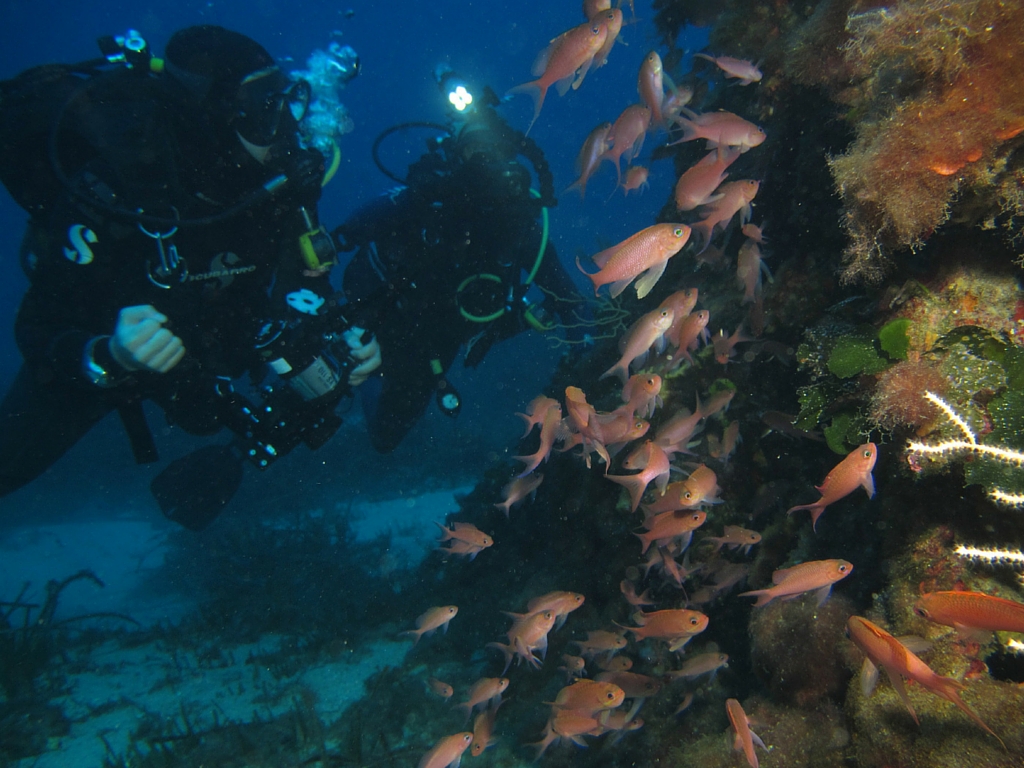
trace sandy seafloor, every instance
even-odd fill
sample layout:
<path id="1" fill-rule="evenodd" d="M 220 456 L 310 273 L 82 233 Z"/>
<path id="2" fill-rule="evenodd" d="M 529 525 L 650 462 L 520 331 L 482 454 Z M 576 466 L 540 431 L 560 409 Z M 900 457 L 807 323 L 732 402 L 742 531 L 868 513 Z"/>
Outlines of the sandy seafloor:
<path id="1" fill-rule="evenodd" d="M 265 674 L 250 659 L 276 652 L 284 638 L 265 634 L 257 643 L 219 646 L 214 660 L 206 647 L 169 653 L 156 641 L 140 645 L 111 639 L 94 648 L 68 651 L 72 660 L 80 652 L 82 663 L 70 663 L 66 678 L 68 693 L 53 700 L 73 723 L 69 735 L 54 740 L 48 753 L 13 763 L 21 768 L 98 768 L 109 753 L 122 754 L 135 727 L 152 714 L 170 718 L 186 715 L 196 730 L 221 722 L 250 722 L 256 717 L 267 720 L 294 709 L 294 693 L 303 688 L 316 693 L 316 715 L 331 722 L 364 694 L 363 682 L 382 668 L 400 665 L 412 645 L 408 640 L 382 639 L 351 651 L 351 658 L 302 668 L 295 675 Z M 24 601 L 41 603 L 46 582 L 89 569 L 106 584 L 102 589 L 86 579 L 74 582 L 61 593 L 56 620 L 97 612 L 127 613 L 144 626 L 173 625 L 198 606 L 189 595 L 161 588 L 151 579 L 163 563 L 171 527 L 161 519 L 151 521 L 126 510 L 124 518 L 47 524 L 9 530 L 0 534 L 0 584 L 15 585 L 32 582 Z M 469 492 L 467 487 L 379 501 L 354 503 L 350 520 L 358 541 L 368 541 L 390 530 L 393 555 L 411 567 L 436 545 L 438 524 L 458 508 L 454 495 Z"/>

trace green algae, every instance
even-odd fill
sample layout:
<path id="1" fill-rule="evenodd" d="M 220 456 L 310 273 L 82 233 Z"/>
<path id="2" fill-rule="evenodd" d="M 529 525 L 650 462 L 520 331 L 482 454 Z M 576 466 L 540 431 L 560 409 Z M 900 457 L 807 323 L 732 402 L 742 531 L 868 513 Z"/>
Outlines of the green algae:
<path id="1" fill-rule="evenodd" d="M 857 375 L 879 373 L 887 367 L 888 362 L 878 354 L 875 344 L 875 339 L 861 335 L 850 335 L 839 338 L 829 356 L 827 365 L 830 372 L 840 378 L 850 378 Z"/>
<path id="2" fill-rule="evenodd" d="M 879 340 L 882 349 L 891 360 L 905 360 L 910 346 L 910 340 L 908 333 L 911 326 L 911 321 L 905 318 L 899 318 L 884 325 L 879 331 Z"/>

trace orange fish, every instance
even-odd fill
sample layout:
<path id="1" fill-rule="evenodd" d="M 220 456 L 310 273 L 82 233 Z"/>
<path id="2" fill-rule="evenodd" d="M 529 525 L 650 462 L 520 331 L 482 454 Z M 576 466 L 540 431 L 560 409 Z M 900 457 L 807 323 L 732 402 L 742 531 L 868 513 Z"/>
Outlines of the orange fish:
<path id="1" fill-rule="evenodd" d="M 735 734 L 734 739 L 734 750 L 743 752 L 750 768 L 759 768 L 759 762 L 754 748 L 755 744 L 768 752 L 768 749 L 760 738 L 750 728 L 750 722 L 738 700 L 729 698 L 726 703 L 726 711 Z"/>
<path id="2" fill-rule="evenodd" d="M 649 417 L 653 415 L 656 407 L 662 405 L 662 400 L 660 396 L 662 385 L 662 378 L 656 374 L 633 374 L 624 385 L 621 396 L 626 405 L 620 407 L 621 411 L 628 414 L 631 418 L 638 413 L 642 417 Z"/>
<path id="3" fill-rule="evenodd" d="M 686 480 L 673 483 L 666 488 L 666 492 L 661 499 L 652 504 L 644 505 L 644 509 L 647 514 L 651 514 L 669 511 L 693 509 L 705 504 L 716 504 L 721 502 L 717 496 L 719 488 L 717 484 L 717 477 L 713 470 L 702 464 L 697 467 Z"/>
<path id="4" fill-rule="evenodd" d="M 691 438 L 699 431 L 700 423 L 704 417 L 699 408 L 693 413 L 683 406 L 670 419 L 662 424 L 655 433 L 655 442 L 666 450 L 670 454 L 678 452 L 688 452 L 688 445 Z"/>
<path id="5" fill-rule="evenodd" d="M 739 343 L 746 343 L 754 340 L 743 333 L 742 322 L 731 336 L 726 336 L 724 329 L 720 329 L 718 333 L 712 336 L 712 345 L 716 362 L 722 365 L 727 365 L 732 358 L 735 346 Z"/>
<path id="6" fill-rule="evenodd" d="M 714 57 L 705 54 L 697 53 L 693 57 L 704 59 L 713 63 L 723 71 L 727 79 L 738 79 L 736 84 L 744 86 L 762 80 L 762 73 L 754 64 L 749 61 L 726 56 Z"/>
<path id="7" fill-rule="evenodd" d="M 567 192 L 575 188 L 579 188 L 581 200 L 585 197 L 586 186 L 591 176 L 600 164 L 603 155 L 610 148 L 611 144 L 608 139 L 608 135 L 611 128 L 611 123 L 605 122 L 594 128 L 584 141 L 576 161 L 575 169 L 578 176 L 577 180 L 565 190 Z"/>
<path id="8" fill-rule="evenodd" d="M 673 323 L 674 315 L 671 309 L 659 307 L 640 317 L 628 330 L 620 340 L 619 347 L 622 357 L 598 378 L 602 379 L 614 375 L 618 375 L 625 387 L 629 377 L 629 366 L 638 359 L 646 360 L 647 353 L 653 347 L 659 353 L 664 345 L 663 339 L 665 333 Z"/>
<path id="9" fill-rule="evenodd" d="M 673 324 L 666 333 L 666 340 L 678 347 L 678 330 L 687 316 L 693 311 L 698 300 L 699 292 L 697 288 L 689 288 L 684 290 L 677 291 L 671 294 L 662 301 L 658 308 L 667 308 L 672 310 L 674 315 Z"/>
<path id="10" fill-rule="evenodd" d="M 465 700 L 455 706 L 458 708 L 465 708 L 467 719 L 475 708 L 481 705 L 500 705 L 502 693 L 508 688 L 509 678 L 499 677 L 501 678 L 481 678 L 472 685 Z"/>
<path id="11" fill-rule="evenodd" d="M 1005 746 L 1002 741 L 960 698 L 960 691 L 965 690 L 966 686 L 950 677 L 940 676 L 896 638 L 868 620 L 859 616 L 851 616 L 847 624 L 849 636 L 867 657 L 862 672 L 862 691 L 865 696 L 869 695 L 877 679 L 877 667 L 885 669 L 894 688 L 913 717 L 915 724 L 919 721 L 903 682 L 904 677 L 918 683 L 924 689 L 951 702 L 959 708 L 984 730 L 995 737 Z"/>
<path id="12" fill-rule="evenodd" d="M 731 148 L 722 152 L 712 151 L 690 168 L 681 174 L 675 186 L 674 197 L 678 211 L 688 211 L 719 200 L 721 196 L 714 193 L 728 176 L 727 169 L 740 155 L 739 149 Z"/>
<path id="13" fill-rule="evenodd" d="M 771 272 L 764 263 L 762 253 L 757 242 L 749 238 L 740 247 L 737 258 L 737 281 L 740 287 L 744 288 L 744 295 L 742 305 L 754 302 L 761 292 L 762 284 L 762 275 L 766 276 L 771 280 Z"/>
<path id="14" fill-rule="evenodd" d="M 591 21 L 602 25 L 606 28 L 606 34 L 605 41 L 595 54 L 592 65 L 594 69 L 604 66 L 607 62 L 608 56 L 618 37 L 623 23 L 622 11 L 617 8 L 603 11 L 590 18 Z"/>
<path id="15" fill-rule="evenodd" d="M 629 456 L 623 466 L 628 469 L 636 467 L 641 471 L 634 475 L 605 475 L 608 479 L 626 488 L 629 493 L 631 501 L 631 513 L 636 510 L 648 485 L 654 481 L 659 492 L 663 494 L 668 481 L 670 470 L 669 460 L 663 449 L 651 440 L 647 440 Z"/>
<path id="16" fill-rule="evenodd" d="M 534 114 L 526 133 L 531 129 L 541 111 L 548 90 L 554 83 L 560 95 L 564 95 L 571 86 L 574 90 L 580 86 L 598 50 L 604 45 L 608 32 L 608 25 L 589 21 L 566 32 L 554 39 L 534 64 L 532 72 L 538 79 L 512 88 L 507 94 L 527 93 L 531 95 L 535 102 Z"/>
<path id="17" fill-rule="evenodd" d="M 620 583 L 620 590 L 623 595 L 629 604 L 635 607 L 640 607 L 654 605 L 649 596 L 649 590 L 645 590 L 641 595 L 636 594 L 634 583 L 624 578 Z"/>
<path id="18" fill-rule="evenodd" d="M 562 408 L 557 402 L 546 410 L 540 434 L 540 443 L 536 453 L 529 455 L 513 457 L 517 460 L 522 462 L 526 465 L 524 469 L 517 477 L 522 478 L 534 471 L 549 456 L 556 438 L 562 417 Z"/>
<path id="19" fill-rule="evenodd" d="M 560 710 L 569 710 L 589 716 L 593 716 L 603 710 L 612 709 L 621 705 L 625 697 L 623 689 L 614 683 L 582 679 L 561 689 L 552 703 L 552 708 Z"/>
<path id="20" fill-rule="evenodd" d="M 524 419 L 526 426 L 522 438 L 528 436 L 534 427 L 543 424 L 545 414 L 551 407 L 559 405 L 558 400 L 542 395 L 538 395 L 527 405 L 527 413 L 517 413 L 516 415 Z"/>
<path id="21" fill-rule="evenodd" d="M 506 662 L 502 675 L 507 670 L 513 658 L 517 657 L 535 668 L 540 668 L 543 658 L 546 653 L 548 642 L 547 636 L 553 627 L 556 619 L 554 611 L 549 610 L 541 612 L 527 614 L 505 613 L 513 619 L 513 624 L 506 634 L 509 640 L 509 645 L 494 642 L 488 643 L 486 647 L 493 647 L 503 652 Z M 535 655 L 535 651 L 540 651 L 540 659 Z"/>
<path id="22" fill-rule="evenodd" d="M 594 679 L 600 683 L 611 683 L 619 687 L 624 693 L 626 698 L 634 699 L 645 698 L 656 694 L 661 690 L 662 684 L 658 679 L 650 676 L 624 670 L 622 671 L 605 671 L 598 674 Z"/>
<path id="23" fill-rule="evenodd" d="M 694 93 L 691 88 L 684 86 L 678 86 L 671 90 L 665 96 L 661 106 L 661 112 L 666 124 L 675 120 L 679 115 L 684 107 L 692 100 Z"/>
<path id="24" fill-rule="evenodd" d="M 571 741 L 579 746 L 586 747 L 587 743 L 582 737 L 586 735 L 596 735 L 601 732 L 602 727 L 598 719 L 572 710 L 556 710 L 549 718 L 541 741 L 524 745 L 533 747 L 537 750 L 535 760 L 539 759 L 551 744 L 565 740 Z"/>
<path id="25" fill-rule="evenodd" d="M 733 421 L 723 430 L 723 434 L 721 440 L 713 435 L 707 435 L 708 447 L 710 456 L 727 463 L 730 456 L 735 449 L 737 444 L 740 440 L 739 425 L 739 421 Z"/>
<path id="26" fill-rule="evenodd" d="M 456 539 L 452 539 L 448 547 L 440 546 L 436 547 L 434 551 L 439 551 L 449 555 L 465 556 L 471 561 L 475 559 L 476 555 L 483 551 L 485 547 L 479 546 L 470 542 Z"/>
<path id="27" fill-rule="evenodd" d="M 543 481 L 544 476 L 541 472 L 524 477 L 514 479 L 502 489 L 506 497 L 503 502 L 495 504 L 496 508 L 501 509 L 509 518 L 510 509 L 535 491 Z"/>
<path id="28" fill-rule="evenodd" d="M 711 674 L 713 680 L 716 672 L 720 669 L 728 666 L 729 655 L 723 653 L 715 652 L 706 652 L 689 657 L 679 670 L 670 671 L 666 674 L 671 680 L 684 679 L 693 679 L 705 674 Z"/>
<path id="29" fill-rule="evenodd" d="M 661 639 L 668 642 L 670 651 L 679 651 L 691 638 L 707 629 L 708 617 L 703 613 L 687 609 L 669 609 L 647 613 L 639 611 L 632 617 L 640 627 L 626 629 L 633 632 L 636 642 L 648 638 Z"/>
<path id="30" fill-rule="evenodd" d="M 585 666 L 586 662 L 584 658 L 568 654 L 563 654 L 561 657 L 565 665 L 558 667 L 559 671 L 565 672 L 567 679 L 571 682 L 583 677 L 586 673 Z"/>
<path id="31" fill-rule="evenodd" d="M 586 640 L 577 640 L 571 641 L 579 647 L 581 655 L 588 659 L 600 654 L 606 654 L 613 655 L 627 646 L 627 640 L 620 634 L 604 630 L 588 631 Z"/>
<path id="32" fill-rule="evenodd" d="M 450 529 L 435 521 L 435 524 L 442 530 L 442 535 L 441 542 L 456 540 L 467 542 L 481 548 L 489 547 L 493 545 L 493 539 L 488 535 L 477 528 L 472 523 L 458 522 L 453 522 Z"/>
<path id="33" fill-rule="evenodd" d="M 730 549 L 742 548 L 742 553 L 745 554 L 749 553 L 751 547 L 761 542 L 761 534 L 757 532 L 740 527 L 740 526 L 731 525 L 725 527 L 722 537 L 708 537 L 705 541 L 715 542 L 715 552 L 719 551 L 723 545 Z"/>
<path id="34" fill-rule="evenodd" d="M 596 664 L 601 670 L 615 672 L 622 671 L 626 671 L 632 668 L 633 662 L 629 657 L 619 655 L 608 657 L 602 655 L 596 659 Z"/>
<path id="35" fill-rule="evenodd" d="M 750 223 L 746 223 L 741 229 L 741 233 L 758 244 L 765 244 L 767 241 L 763 234 L 763 227 Z"/>
<path id="36" fill-rule="evenodd" d="M 493 745 L 493 729 L 499 704 L 496 706 L 490 707 L 478 713 L 474 721 L 473 734 L 473 740 L 471 746 L 471 755 L 475 757 L 480 755 L 484 750 Z"/>
<path id="37" fill-rule="evenodd" d="M 664 89 L 664 75 L 663 64 L 659 54 L 655 51 L 651 51 L 644 60 L 640 68 L 638 79 L 638 92 L 643 103 L 650 109 L 652 123 L 662 128 L 666 122 L 661 108 L 665 98 Z"/>
<path id="38" fill-rule="evenodd" d="M 418 643 L 421 636 L 428 635 L 440 627 L 446 633 L 449 623 L 459 611 L 456 605 L 432 607 L 416 619 L 416 630 L 401 631 L 400 635 L 411 635 L 415 637 L 414 644 Z"/>
<path id="39" fill-rule="evenodd" d="M 536 613 L 550 610 L 555 613 L 556 621 L 554 629 L 560 629 L 569 614 L 582 606 L 585 601 L 585 595 L 568 591 L 554 591 L 532 599 L 528 602 L 527 609 L 529 613 Z"/>
<path id="40" fill-rule="evenodd" d="M 726 228 L 734 216 L 739 212 L 741 227 L 750 218 L 751 204 L 759 189 L 760 182 L 751 179 L 725 183 L 720 187 L 721 197 L 706 205 L 701 212 L 703 218 L 691 228 L 701 236 L 705 248 L 709 245 L 716 230 Z"/>
<path id="41" fill-rule="evenodd" d="M 960 591 L 938 591 L 922 595 L 915 604 L 914 610 L 919 615 L 935 623 L 955 628 L 963 636 L 1000 631 L 1024 632 L 1024 604 L 1014 601 L 978 592 Z"/>
<path id="42" fill-rule="evenodd" d="M 687 316 L 679 326 L 677 337 L 668 340 L 676 345 L 676 352 L 680 361 L 684 358 L 693 365 L 691 353 L 698 349 L 702 340 L 707 344 L 709 335 L 707 328 L 711 316 L 707 310 L 700 310 Z"/>
<path id="43" fill-rule="evenodd" d="M 638 156 L 642 149 L 645 137 L 651 121 L 651 111 L 647 106 L 638 104 L 627 107 L 616 120 L 609 133 L 609 138 L 612 142 L 612 147 L 602 156 L 615 164 L 617 172 L 617 183 L 621 185 L 621 177 L 620 158 L 625 157 L 628 163 Z"/>
<path id="44" fill-rule="evenodd" d="M 816 486 L 816 490 L 821 494 L 821 498 L 813 504 L 801 505 L 790 508 L 786 514 L 805 509 L 810 511 L 812 519 L 812 529 L 815 529 L 816 523 L 827 507 L 853 492 L 858 486 L 863 487 L 870 499 L 875 493 L 872 471 L 877 459 L 877 446 L 873 443 L 867 443 L 856 448 L 829 472 L 820 486 Z"/>
<path id="45" fill-rule="evenodd" d="M 449 684 L 432 677 L 427 679 L 427 688 L 434 694 L 446 700 L 450 699 L 454 693 L 453 687 Z"/>
<path id="46" fill-rule="evenodd" d="M 789 568 L 776 570 L 773 574 L 772 579 L 774 587 L 742 593 L 738 596 L 754 596 L 758 598 L 753 607 L 762 607 L 776 598 L 789 600 L 807 592 L 814 592 L 819 606 L 827 600 L 833 584 L 847 577 L 853 570 L 852 564 L 847 561 L 838 559 L 810 561 Z"/>
<path id="47" fill-rule="evenodd" d="M 641 554 L 645 554 L 651 543 L 656 543 L 660 546 L 664 546 L 663 542 L 678 540 L 682 550 L 687 549 L 694 531 L 706 522 L 706 513 L 702 511 L 666 511 L 650 517 L 644 524 L 649 529 L 641 534 L 634 533 L 640 540 L 642 544 Z"/>
<path id="48" fill-rule="evenodd" d="M 645 228 L 616 245 L 595 255 L 592 260 L 599 268 L 599 272 L 592 274 L 585 272 L 577 257 L 577 267 L 592 281 L 596 297 L 601 286 L 611 285 L 610 292 L 613 297 L 618 297 L 633 280 L 642 275 L 636 285 L 637 297 L 642 299 L 649 293 L 664 272 L 668 260 L 682 249 L 690 235 L 690 227 L 684 224 L 661 223 Z"/>
<path id="49" fill-rule="evenodd" d="M 684 129 L 683 137 L 672 144 L 687 142 L 696 139 L 706 139 L 708 148 L 717 148 L 719 152 L 723 152 L 725 147 L 736 147 L 742 153 L 765 142 L 766 135 L 761 128 L 732 113 L 725 111 L 698 114 L 684 108 L 682 112 L 688 117 L 676 117 L 674 121 Z"/>
<path id="50" fill-rule="evenodd" d="M 471 744 L 473 740 L 473 734 L 469 732 L 464 732 L 445 737 L 438 741 L 432 749 L 425 754 L 418 764 L 418 768 L 446 768 L 450 767 L 457 768 L 464 752 Z"/>
<path id="51" fill-rule="evenodd" d="M 622 185 L 625 195 L 634 190 L 641 192 L 650 186 L 648 182 L 649 173 L 649 169 L 643 166 L 632 166 L 627 172 Z"/>

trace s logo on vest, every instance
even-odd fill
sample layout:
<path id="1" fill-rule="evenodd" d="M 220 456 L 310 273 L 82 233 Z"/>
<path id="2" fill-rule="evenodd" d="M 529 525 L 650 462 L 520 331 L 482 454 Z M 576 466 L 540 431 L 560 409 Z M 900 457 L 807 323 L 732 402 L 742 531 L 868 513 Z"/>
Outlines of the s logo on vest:
<path id="1" fill-rule="evenodd" d="M 63 251 L 66 258 L 76 264 L 83 265 L 91 263 L 94 258 L 93 250 L 88 245 L 98 243 L 98 237 L 91 229 L 81 224 L 73 224 L 68 231 L 68 238 L 72 247 L 65 247 Z"/>

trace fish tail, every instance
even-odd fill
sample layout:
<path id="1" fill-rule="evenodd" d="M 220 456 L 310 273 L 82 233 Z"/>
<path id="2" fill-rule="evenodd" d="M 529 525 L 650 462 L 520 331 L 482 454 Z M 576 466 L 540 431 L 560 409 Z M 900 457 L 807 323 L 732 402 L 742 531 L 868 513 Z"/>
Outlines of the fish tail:
<path id="1" fill-rule="evenodd" d="M 511 505 L 506 502 L 501 503 L 495 503 L 493 506 L 498 509 L 502 510 L 507 518 L 511 517 L 510 516 L 510 511 Z"/>
<path id="2" fill-rule="evenodd" d="M 525 456 L 514 456 L 513 458 L 518 461 L 522 462 L 527 465 L 522 472 L 516 477 L 522 478 L 534 471 L 546 457 L 546 454 L 540 452 Z"/>
<path id="3" fill-rule="evenodd" d="M 506 97 L 523 93 L 530 95 L 534 100 L 534 115 L 524 135 L 528 135 L 531 128 L 538 118 L 544 102 L 548 88 L 548 86 L 542 84 L 540 80 L 536 80 L 514 87 L 507 92 Z"/>
<path id="4" fill-rule="evenodd" d="M 399 633 L 399 637 L 410 635 L 414 636 L 414 647 L 418 642 L 423 633 L 421 630 L 408 630 Z"/>
<path id="5" fill-rule="evenodd" d="M 624 386 L 628 381 L 629 376 L 627 367 L 621 359 L 620 361 L 603 373 L 598 379 L 601 380 L 614 375 L 619 377 L 619 378 Z"/>
<path id="6" fill-rule="evenodd" d="M 645 554 L 653 540 L 649 538 L 647 534 L 642 534 L 634 532 L 634 535 L 642 542 L 642 547 L 641 554 Z"/>
<path id="7" fill-rule="evenodd" d="M 741 593 L 737 596 L 754 596 L 758 599 L 752 607 L 762 607 L 770 602 L 774 599 L 774 595 L 771 594 L 769 590 L 757 590 Z"/>
<path id="8" fill-rule="evenodd" d="M 691 225 L 691 234 L 699 235 L 702 241 L 703 245 L 701 249 L 698 253 L 703 253 L 711 243 L 714 229 L 714 224 L 705 219 Z"/>
<path id="9" fill-rule="evenodd" d="M 500 676 L 503 676 L 508 669 L 515 654 L 515 653 L 511 646 L 496 642 L 490 642 L 484 646 L 489 648 L 493 647 L 501 651 L 505 657 L 505 665 Z"/>
<path id="10" fill-rule="evenodd" d="M 594 286 L 595 297 L 597 296 L 601 285 L 596 278 L 597 273 L 588 273 L 582 266 L 578 255 L 576 259 L 576 264 L 580 272 L 589 279 L 590 279 Z"/>
<path id="11" fill-rule="evenodd" d="M 1002 739 L 961 699 L 960 692 L 967 687 L 953 678 L 938 676 L 936 680 L 929 683 L 927 687 L 930 691 L 954 704 L 966 714 L 980 727 L 998 740 L 1005 750 L 1006 746 Z"/>
<path id="12" fill-rule="evenodd" d="M 617 475 L 605 475 L 608 479 L 621 485 L 626 488 L 630 495 L 631 501 L 631 512 L 635 512 L 638 507 L 643 494 L 646 488 L 647 484 L 646 480 L 640 475 L 621 476 Z"/>
<path id="13" fill-rule="evenodd" d="M 825 510 L 825 506 L 820 504 L 820 502 L 815 502 L 817 503 L 796 506 L 787 510 L 787 515 L 796 511 L 807 510 L 810 512 L 812 521 L 812 530 L 816 530 L 816 523 Z"/>

